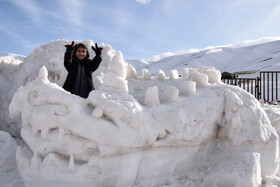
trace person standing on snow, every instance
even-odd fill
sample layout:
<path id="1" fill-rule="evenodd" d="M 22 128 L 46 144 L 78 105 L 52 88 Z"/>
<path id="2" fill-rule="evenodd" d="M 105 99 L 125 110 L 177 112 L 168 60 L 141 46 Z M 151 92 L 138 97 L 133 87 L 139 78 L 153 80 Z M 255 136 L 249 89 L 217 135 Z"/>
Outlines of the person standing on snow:
<path id="1" fill-rule="evenodd" d="M 96 55 L 93 59 L 89 59 L 89 53 L 87 47 L 82 43 L 76 44 L 76 46 L 74 41 L 72 41 L 71 45 L 65 45 L 66 49 L 66 51 L 64 57 L 64 65 L 68 73 L 67 77 L 63 86 L 63 88 L 67 91 L 71 92 L 73 94 L 78 95 L 84 98 L 87 98 L 89 94 L 93 89 L 94 91 L 94 87 L 92 79 L 92 74 L 99 66 L 102 60 L 101 55 L 103 48 L 99 47 L 98 46 L 96 42 L 95 47 L 91 46 Z"/>

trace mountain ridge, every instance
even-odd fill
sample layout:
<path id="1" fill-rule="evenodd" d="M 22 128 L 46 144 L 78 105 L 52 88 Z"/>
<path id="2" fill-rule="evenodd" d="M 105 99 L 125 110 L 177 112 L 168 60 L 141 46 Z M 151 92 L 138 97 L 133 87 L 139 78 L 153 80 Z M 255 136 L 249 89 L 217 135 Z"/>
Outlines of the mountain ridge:
<path id="1" fill-rule="evenodd" d="M 127 60 L 128 63 L 133 65 L 139 73 L 140 69 L 147 68 L 153 75 L 157 74 L 158 69 L 162 69 L 163 71 L 167 72 L 173 69 L 179 70 L 186 67 L 191 68 L 197 68 L 203 66 L 207 66 L 214 67 L 222 72 L 228 72 L 232 73 L 235 72 L 255 70 L 256 71 L 280 70 L 280 39 L 272 41 L 250 45 L 238 47 L 234 45 L 210 47 L 192 52 L 183 54 L 177 54 L 173 53 L 173 55 L 165 57 L 159 58 L 160 54 L 157 59 L 152 58 L 139 60 Z"/>

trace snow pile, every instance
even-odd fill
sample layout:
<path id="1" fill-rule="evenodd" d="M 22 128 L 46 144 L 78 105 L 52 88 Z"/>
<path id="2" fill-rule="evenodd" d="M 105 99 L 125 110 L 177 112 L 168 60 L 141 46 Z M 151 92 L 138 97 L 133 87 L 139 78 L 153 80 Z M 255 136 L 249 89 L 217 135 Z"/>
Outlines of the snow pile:
<path id="1" fill-rule="evenodd" d="M 0 162 L 0 186 L 19 186 L 21 183 L 16 167 L 16 163 L 15 161 L 17 144 L 13 138 L 11 137 L 9 133 L 2 131 L 0 131 L 0 153 L 1 157 Z M 15 181 L 14 178 L 18 178 Z"/>
<path id="2" fill-rule="evenodd" d="M 94 78 L 96 90 L 92 91 L 87 99 L 72 95 L 50 80 L 47 67 L 41 67 L 36 79 L 29 82 L 15 93 L 9 108 L 11 117 L 21 117 L 22 121 L 21 135 L 30 148 L 24 147 L 18 147 L 16 157 L 19 171 L 27 186 L 93 186 L 228 186 L 260 186 L 264 181 L 277 173 L 279 156 L 278 147 L 278 136 L 267 117 L 259 102 L 251 95 L 240 88 L 226 85 L 220 82 L 220 74 L 218 70 L 210 67 L 182 70 L 183 76 L 179 78 L 177 70 L 169 71 L 169 78 L 160 70 L 157 77 L 152 76 L 148 69 L 144 69 L 139 77 L 132 66 L 125 63 L 120 52 L 116 52 L 109 46 L 104 45 L 103 61 Z"/>
<path id="3" fill-rule="evenodd" d="M 1 166 L 0 173 L 9 171 L 7 172 L 14 170 L 15 167 L 14 163 L 12 163 L 10 158 L 15 158 L 15 153 L 17 145 L 16 143 L 8 133 L 3 131 L 0 131 L 0 152 L 2 156 L 1 157 L 0 164 Z"/>
<path id="4" fill-rule="evenodd" d="M 14 78 L 18 70 L 22 64 L 22 62 L 24 58 L 24 56 L 19 55 L 2 53 L 1 55 L 0 53 L 0 129 L 9 132 L 14 136 L 18 136 L 19 134 L 19 127 L 15 125 L 18 122 L 15 120 L 11 120 L 9 117 L 8 112 L 8 108 L 14 93 L 15 92 L 17 88 L 13 87 Z"/>

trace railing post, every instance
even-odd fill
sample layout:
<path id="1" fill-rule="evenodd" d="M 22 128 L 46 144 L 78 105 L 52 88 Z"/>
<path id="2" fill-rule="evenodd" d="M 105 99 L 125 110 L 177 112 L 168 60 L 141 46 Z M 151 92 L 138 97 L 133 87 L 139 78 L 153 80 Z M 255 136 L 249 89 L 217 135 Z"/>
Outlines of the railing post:
<path id="1" fill-rule="evenodd" d="M 260 71 L 260 75 L 258 85 L 259 89 L 258 87 L 259 97 L 259 99 L 262 99 L 261 89 L 262 87 L 262 81 L 261 77 L 262 73 Z"/>
<path id="2" fill-rule="evenodd" d="M 263 99 L 265 100 L 266 99 L 265 94 L 265 73 L 262 73 L 263 77 L 263 82 L 262 80 L 263 84 L 263 91 L 262 89 L 263 93 Z"/>
<path id="3" fill-rule="evenodd" d="M 276 98 L 278 102 L 278 73 L 280 72 L 276 72 Z"/>
<path id="4" fill-rule="evenodd" d="M 274 90 L 273 87 L 274 89 L 273 85 L 274 81 L 273 80 L 274 72 L 271 72 L 271 76 L 272 74 L 271 78 L 272 92 L 271 91 L 272 97 L 272 102 L 274 99 L 273 94 Z"/>
<path id="5" fill-rule="evenodd" d="M 255 89 L 256 97 L 259 101 L 261 99 L 260 95 L 261 97 L 260 88 L 260 79 L 258 76 L 256 79 L 256 85 Z"/>
<path id="6" fill-rule="evenodd" d="M 269 91 L 269 72 L 267 72 L 267 100 L 268 102 L 270 98 Z"/>
<path id="7" fill-rule="evenodd" d="M 251 94 L 254 95 L 255 95 L 253 89 L 254 81 L 255 80 L 250 80 Z M 255 97 L 256 97 L 257 96 L 255 96 Z"/>

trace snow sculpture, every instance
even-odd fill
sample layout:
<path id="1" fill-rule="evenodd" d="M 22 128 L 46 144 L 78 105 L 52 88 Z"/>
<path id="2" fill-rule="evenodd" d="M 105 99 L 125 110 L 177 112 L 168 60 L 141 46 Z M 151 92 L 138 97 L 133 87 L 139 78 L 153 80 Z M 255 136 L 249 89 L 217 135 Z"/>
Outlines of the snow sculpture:
<path id="1" fill-rule="evenodd" d="M 112 60 L 108 66 L 109 66 L 111 71 L 115 73 L 115 74 L 121 78 L 125 79 L 126 77 L 126 73 L 125 62 L 123 58 L 122 53 L 119 51 L 117 51 Z"/>
<path id="2" fill-rule="evenodd" d="M 102 55 L 102 65 L 106 67 L 108 67 L 109 63 L 111 62 L 113 58 L 116 53 L 116 51 L 109 45 L 104 45 L 103 43 L 102 48 L 103 46 Z"/>
<path id="3" fill-rule="evenodd" d="M 9 133 L 2 131 L 0 131 L 0 153 L 1 157 L 0 162 L 1 167 L 0 168 L 0 173 L 5 173 L 12 172 L 16 167 L 15 163 L 12 161 L 15 160 L 10 158 L 15 158 L 15 155 L 17 144 L 10 135 Z"/>
<path id="4" fill-rule="evenodd" d="M 147 70 L 149 69 L 142 69 L 142 76 L 144 80 L 151 80 L 151 75 L 149 71 Z"/>
<path id="5" fill-rule="evenodd" d="M 208 75 L 209 83 L 216 83 L 221 82 L 221 76 L 220 72 L 219 72 L 216 70 L 207 70 L 209 71 L 205 71 L 205 75 L 206 74 Z"/>
<path id="6" fill-rule="evenodd" d="M 174 80 L 179 78 L 179 75 L 177 70 L 170 70 L 169 73 L 170 80 Z"/>
<path id="7" fill-rule="evenodd" d="M 200 67 L 198 70 L 198 72 L 206 74 L 208 77 L 208 82 L 211 83 L 216 83 L 221 82 L 221 75 L 220 71 L 215 69 L 216 68 L 210 67 Z"/>
<path id="8" fill-rule="evenodd" d="M 0 171 L 0 176 L 1 174 L 0 181 L 0 186 L 23 186 L 23 182 L 22 182 L 17 170 L 17 165 L 15 161 L 16 157 L 16 154 L 17 144 L 13 137 L 8 133 L 3 131 L 0 131 L 0 166 L 1 164 Z"/>
<path id="9" fill-rule="evenodd" d="M 158 80 L 166 80 L 166 78 L 165 74 L 163 70 L 159 70 L 158 73 L 158 77 L 157 75 Z"/>
<path id="10" fill-rule="evenodd" d="M 199 86 L 207 86 L 208 82 L 208 76 L 206 74 L 197 72 L 192 75 L 192 80 Z"/>
<path id="11" fill-rule="evenodd" d="M 48 44 L 43 44 L 35 49 L 31 54 L 24 59 L 23 63 L 15 77 L 15 83 L 16 87 L 18 87 L 22 86 L 31 81 L 35 79 L 37 75 L 37 74 L 33 72 L 38 72 L 41 67 L 44 66 L 47 68 L 48 72 L 48 79 L 53 82 L 57 83 L 57 84 L 62 86 L 65 80 L 67 73 L 64 69 L 64 63 L 63 65 L 64 57 L 65 47 L 63 46 L 70 42 L 69 41 L 63 40 L 55 40 L 57 41 L 52 41 Z M 89 49 L 90 54 L 91 54 L 95 53 L 90 50 Z M 74 41 L 77 42 L 82 42 L 80 41 Z"/>
<path id="12" fill-rule="evenodd" d="M 192 78 L 193 74 L 197 73 L 198 71 L 198 70 L 193 68 L 189 68 L 188 70 L 189 74 L 189 78 Z"/>
<path id="13" fill-rule="evenodd" d="M 96 107 L 93 111 L 93 116 L 96 118 L 101 118 L 103 114 L 103 110 L 99 107 Z"/>
<path id="14" fill-rule="evenodd" d="M 196 83 L 193 81 L 183 81 L 185 82 L 181 82 L 179 87 L 180 93 L 180 95 L 184 96 L 188 95 L 193 94 L 196 92 Z"/>
<path id="15" fill-rule="evenodd" d="M 110 58 L 106 57 L 107 61 L 106 60 L 102 60 L 101 67 L 99 71 L 97 72 L 102 75 L 96 75 L 98 78 L 99 82 L 97 83 L 99 86 L 95 86 L 97 90 L 100 87 L 102 87 L 106 89 L 113 89 L 117 90 L 121 92 L 128 92 L 128 88 L 126 78 L 126 66 L 121 52 L 119 51 L 115 52 L 109 52 L 107 49 L 107 53 L 103 54 L 103 56 L 106 56 L 106 54 L 110 53 Z M 104 67 L 102 69 L 102 66 L 106 66 Z M 103 72 L 99 72 L 102 71 L 103 69 Z"/>
<path id="16" fill-rule="evenodd" d="M 127 81 L 119 77 L 118 75 L 111 71 L 107 71 L 104 76 L 103 79 L 103 86 L 111 88 L 124 92 L 128 92 Z"/>
<path id="17" fill-rule="evenodd" d="M 126 68 L 127 76 L 127 78 L 130 78 L 137 79 L 137 73 L 134 67 L 130 64 L 128 64 Z"/>
<path id="18" fill-rule="evenodd" d="M 184 78 L 189 79 L 189 69 L 188 68 L 183 68 L 181 71 L 183 79 Z"/>
<path id="19" fill-rule="evenodd" d="M 157 106 L 160 104 L 159 100 L 158 91 L 158 87 L 156 86 L 152 87 L 149 87 L 147 90 L 145 98 L 145 105 L 150 107 Z"/>
<path id="20" fill-rule="evenodd" d="M 167 87 L 162 96 L 162 100 L 166 102 L 174 102 L 178 100 L 178 97 L 179 91 L 176 87 L 172 86 L 168 86 L 170 87 Z"/>
<path id="21" fill-rule="evenodd" d="M 120 54 L 104 46 L 107 51 L 104 55 L 105 60 L 96 75 L 101 83 L 97 89 L 91 92 L 88 98 L 84 99 L 66 92 L 58 84 L 48 81 L 47 67 L 42 67 L 36 79 L 19 88 L 13 98 L 9 108 L 11 117 L 22 117 L 22 123 L 21 135 L 29 147 L 18 147 L 16 156 L 18 169 L 24 181 L 26 186 L 93 186 L 182 186 L 186 185 L 199 186 L 261 186 L 261 180 L 276 173 L 278 166 L 278 136 L 257 100 L 247 92 L 237 87 L 224 85 L 222 82 L 208 83 L 208 76 L 196 69 L 189 70 L 190 79 L 180 78 L 173 80 L 161 80 L 152 77 L 148 81 L 143 75 L 143 79 L 124 79 L 124 62 Z M 120 69 L 110 64 L 113 60 L 120 65 Z M 158 98 L 164 98 L 169 101 L 177 101 L 160 103 Z M 110 84 L 118 77 L 118 84 Z M 179 97 L 177 87 L 181 90 Z"/>

